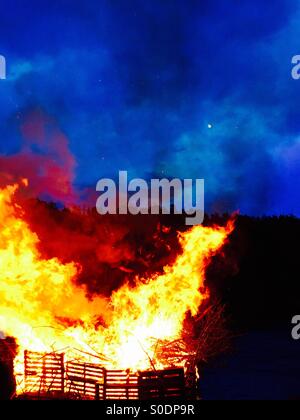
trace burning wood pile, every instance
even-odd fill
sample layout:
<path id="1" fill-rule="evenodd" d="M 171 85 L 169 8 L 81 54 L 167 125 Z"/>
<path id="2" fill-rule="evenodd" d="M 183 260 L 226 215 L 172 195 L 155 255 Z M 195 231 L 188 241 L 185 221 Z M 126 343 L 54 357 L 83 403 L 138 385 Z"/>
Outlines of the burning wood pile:
<path id="1" fill-rule="evenodd" d="M 136 278 L 133 286 L 125 283 L 108 298 L 100 295 L 88 295 L 87 290 L 76 283 L 76 278 L 81 269 L 78 263 L 62 263 L 58 258 L 46 259 L 39 252 L 39 239 L 26 222 L 22 207 L 16 198 L 17 184 L 0 190 L 0 297 L 0 331 L 17 339 L 18 349 L 14 364 L 14 372 L 17 384 L 17 395 L 27 391 L 34 377 L 38 379 L 38 392 L 55 385 L 63 394 L 67 390 L 70 395 L 80 388 L 85 395 L 95 394 L 98 399 L 108 395 L 110 372 L 126 372 L 131 381 L 146 381 L 147 374 L 136 373 L 149 371 L 161 381 L 162 372 L 171 367 L 194 370 L 199 360 L 207 360 L 221 346 L 217 338 L 224 333 L 216 332 L 216 326 L 222 318 L 222 307 L 206 308 L 210 293 L 205 286 L 205 272 L 211 257 L 223 246 L 234 227 L 231 220 L 226 227 L 210 227 L 196 226 L 177 236 L 182 250 L 173 263 L 165 267 L 162 273 L 146 278 Z M 78 377 L 87 379 L 82 383 L 74 379 Z M 74 392 L 72 383 L 80 383 Z M 73 353 L 80 353 L 80 359 Z M 96 378 L 87 376 L 96 374 Z M 120 383 L 125 382 L 122 376 Z M 51 375 L 48 379 L 49 368 Z"/>
<path id="2" fill-rule="evenodd" d="M 183 398 L 185 395 L 185 380 L 183 368 L 175 369 L 168 369 L 161 371 L 150 371 L 133 373 L 129 370 L 125 371 L 119 370 L 108 370 L 98 364 L 82 363 L 74 361 L 65 362 L 65 355 L 57 353 L 35 353 L 26 351 L 24 356 L 25 374 L 24 393 L 18 398 L 43 399 L 59 398 L 64 399 L 93 399 L 97 400 L 118 399 L 152 399 Z"/>

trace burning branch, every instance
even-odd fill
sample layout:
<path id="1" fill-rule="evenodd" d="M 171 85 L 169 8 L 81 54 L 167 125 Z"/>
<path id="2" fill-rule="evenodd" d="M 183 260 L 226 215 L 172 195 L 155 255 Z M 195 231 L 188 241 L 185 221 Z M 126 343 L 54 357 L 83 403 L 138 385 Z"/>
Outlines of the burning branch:
<path id="1" fill-rule="evenodd" d="M 172 341 L 158 340 L 157 343 L 155 357 L 165 365 L 173 366 L 184 365 L 186 368 L 194 370 L 199 365 L 207 362 L 225 352 L 230 351 L 231 335 L 227 326 L 227 321 L 225 315 L 225 305 L 218 303 L 208 307 L 201 315 L 194 319 L 191 318 L 186 320 L 184 329 L 180 338 Z"/>

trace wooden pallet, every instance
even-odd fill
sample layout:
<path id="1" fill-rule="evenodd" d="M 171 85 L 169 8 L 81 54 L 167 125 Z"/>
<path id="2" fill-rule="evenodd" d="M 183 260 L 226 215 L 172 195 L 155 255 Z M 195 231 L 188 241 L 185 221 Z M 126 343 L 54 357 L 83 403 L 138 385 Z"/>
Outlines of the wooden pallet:
<path id="1" fill-rule="evenodd" d="M 64 393 L 64 387 L 65 383 L 64 378 L 64 354 L 51 353 L 41 353 L 25 351 L 24 355 L 25 373 L 25 391 L 29 393 L 48 393 L 52 392 L 59 393 Z"/>
<path id="2" fill-rule="evenodd" d="M 105 380 L 103 392 L 103 399 L 138 399 L 138 376 L 128 371 L 118 370 L 105 370 Z"/>
<path id="3" fill-rule="evenodd" d="M 184 371 L 181 367 L 177 369 L 169 369 L 158 371 L 152 371 L 140 372 L 138 378 L 139 399 L 141 400 L 177 398 L 184 398 L 185 394 L 185 380 Z"/>
<path id="4" fill-rule="evenodd" d="M 77 395 L 82 398 L 95 399 L 96 395 L 98 399 L 104 399 L 104 393 L 105 369 L 98 365 L 93 364 L 72 362 L 68 362 L 66 365 L 65 377 L 66 383 L 65 388 L 68 393 Z"/>

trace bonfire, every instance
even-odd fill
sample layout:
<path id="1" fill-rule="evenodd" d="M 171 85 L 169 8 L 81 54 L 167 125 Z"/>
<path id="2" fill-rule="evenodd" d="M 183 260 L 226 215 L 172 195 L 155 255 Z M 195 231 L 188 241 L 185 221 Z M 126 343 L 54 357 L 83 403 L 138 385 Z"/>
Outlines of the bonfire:
<path id="1" fill-rule="evenodd" d="M 210 294 L 205 284 L 205 273 L 210 260 L 223 246 L 233 229 L 233 222 L 229 221 L 226 227 L 213 227 L 195 226 L 183 233 L 177 233 L 181 250 L 173 264 L 164 267 L 163 272 L 146 278 L 135 277 L 134 284 L 124 284 L 108 298 L 103 296 L 89 296 L 85 287 L 77 285 L 76 278 L 82 267 L 75 261 L 64 265 L 58 258 L 44 259 L 38 250 L 39 238 L 30 228 L 24 217 L 24 212 L 16 197 L 17 185 L 10 185 L 0 191 L 0 330 L 7 336 L 15 337 L 18 347 L 14 365 L 14 372 L 17 384 L 17 394 L 26 391 L 24 383 L 24 352 L 55 353 L 64 353 L 65 360 L 99 364 L 107 369 L 116 369 L 133 372 L 150 370 L 155 371 L 172 367 L 182 367 L 186 369 L 195 369 L 198 363 L 209 359 L 220 351 L 220 341 L 226 349 L 226 330 L 223 326 L 223 305 L 208 306 Z"/>

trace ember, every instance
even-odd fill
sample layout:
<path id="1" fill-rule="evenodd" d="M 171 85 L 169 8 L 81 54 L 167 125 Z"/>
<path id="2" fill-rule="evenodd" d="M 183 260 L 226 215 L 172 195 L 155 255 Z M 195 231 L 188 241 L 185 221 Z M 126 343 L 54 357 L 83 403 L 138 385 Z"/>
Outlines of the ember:
<path id="1" fill-rule="evenodd" d="M 21 394 L 24 390 L 24 351 L 48 353 L 57 352 L 64 353 L 65 361 L 100 364 L 106 369 L 128 369 L 132 372 L 164 369 L 173 364 L 163 354 L 162 347 L 182 339 L 184 322 L 188 313 L 193 317 L 197 315 L 202 304 L 210 295 L 204 284 L 205 273 L 210 257 L 220 249 L 233 228 L 231 220 L 227 226 L 210 228 L 201 226 L 196 226 L 178 236 L 182 251 L 173 264 L 165 267 L 162 274 L 156 274 L 148 278 L 136 278 L 134 287 L 124 283 L 109 299 L 101 296 L 88 299 L 85 287 L 79 287 L 74 281 L 82 268 L 76 262 L 64 264 L 56 258 L 44 260 L 38 250 L 39 239 L 25 221 L 23 211 L 15 196 L 18 186 L 14 185 L 0 190 L 0 330 L 16 338 L 19 346 L 14 368 L 17 381 L 17 391 Z M 177 367 L 184 367 L 186 362 L 186 350 L 182 347 L 181 346 L 175 362 Z"/>

